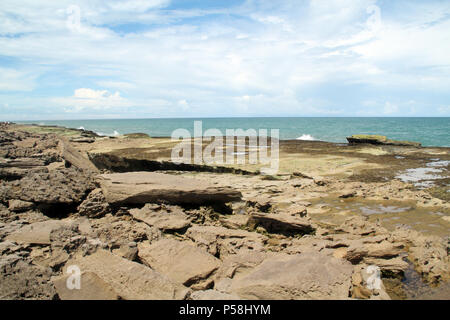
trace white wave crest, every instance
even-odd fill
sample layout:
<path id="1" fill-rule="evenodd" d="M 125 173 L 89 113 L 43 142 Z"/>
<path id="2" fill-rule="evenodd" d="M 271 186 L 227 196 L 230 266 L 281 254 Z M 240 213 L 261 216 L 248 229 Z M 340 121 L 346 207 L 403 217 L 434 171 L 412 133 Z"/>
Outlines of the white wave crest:
<path id="1" fill-rule="evenodd" d="M 303 134 L 303 135 L 297 138 L 297 140 L 310 141 L 312 141 L 317 140 L 311 135 L 307 134 Z"/>
<path id="2" fill-rule="evenodd" d="M 98 131 L 93 131 L 100 136 L 107 137 L 115 137 L 120 136 L 120 133 L 118 131 L 114 130 L 112 134 L 110 134 Z"/>
<path id="3" fill-rule="evenodd" d="M 80 130 L 84 130 L 86 129 L 82 126 L 81 126 L 77 129 Z"/>

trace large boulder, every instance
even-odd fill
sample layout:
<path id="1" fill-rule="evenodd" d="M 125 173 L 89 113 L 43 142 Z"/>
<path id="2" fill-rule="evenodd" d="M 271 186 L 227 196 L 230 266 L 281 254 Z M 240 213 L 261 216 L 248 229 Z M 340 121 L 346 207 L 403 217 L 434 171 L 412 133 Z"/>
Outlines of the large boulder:
<path id="1" fill-rule="evenodd" d="M 104 250 L 99 250 L 91 255 L 83 257 L 79 256 L 67 262 L 64 268 L 64 274 L 68 274 L 68 266 L 77 266 L 81 272 L 81 286 L 83 286 L 83 273 L 93 273 L 100 279 L 94 287 L 100 283 L 102 288 L 102 295 L 104 295 L 104 291 L 113 292 L 122 299 L 157 300 L 185 299 L 189 293 L 189 289 L 180 284 L 174 282 L 157 272 L 139 263 L 133 262 L 110 253 Z M 86 292 L 79 290 L 74 290 L 74 295 L 70 298 L 79 299 L 84 299 Z M 60 286 L 55 287 L 60 292 Z M 104 288 L 108 284 L 107 289 Z M 88 297 L 92 296 L 90 293 Z"/>
<path id="2" fill-rule="evenodd" d="M 197 290 L 207 289 L 212 283 L 211 277 L 215 271 L 220 267 L 220 260 L 216 258 L 204 250 L 199 248 L 188 242 L 183 242 L 172 239 L 164 239 L 151 244 L 145 242 L 138 244 L 139 256 L 143 262 L 147 264 L 153 269 L 167 276 L 174 281 Z"/>
<path id="3" fill-rule="evenodd" d="M 206 182 L 196 179 L 167 174 L 151 172 L 130 172 L 126 173 L 104 174 L 99 176 L 99 181 L 105 195 L 107 202 L 114 205 L 127 204 L 143 204 L 148 203 L 163 202 L 175 204 L 194 204 L 217 203 L 223 203 L 240 200 L 242 195 L 239 191 L 229 187 L 218 187 Z"/>
<path id="4" fill-rule="evenodd" d="M 243 299 L 285 300 L 310 299 L 348 299 L 351 285 L 351 277 L 353 270 L 352 265 L 344 260 L 338 259 L 316 252 L 308 252 L 308 253 L 293 255 L 277 254 L 270 257 L 265 260 L 249 273 L 242 277 L 235 277 L 232 281 L 230 288 L 231 293 L 235 293 Z"/>

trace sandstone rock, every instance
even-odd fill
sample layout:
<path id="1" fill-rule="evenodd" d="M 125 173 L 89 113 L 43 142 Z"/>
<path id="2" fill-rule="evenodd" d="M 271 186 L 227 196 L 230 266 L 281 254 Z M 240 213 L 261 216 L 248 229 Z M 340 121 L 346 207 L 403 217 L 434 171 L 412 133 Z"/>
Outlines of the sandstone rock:
<path id="1" fill-rule="evenodd" d="M 71 146 L 69 142 L 62 138 L 60 138 L 59 146 L 62 158 L 69 164 L 79 169 L 88 171 L 93 172 L 98 172 L 98 170 L 92 162 L 85 156 L 80 152 Z"/>
<path id="2" fill-rule="evenodd" d="M 233 280 L 231 287 L 231 291 L 239 296 L 243 299 L 266 299 L 271 300 L 278 299 L 282 300 L 299 299 L 348 299 L 349 291 L 351 284 L 352 266 L 347 262 L 318 253 L 306 253 L 292 256 L 281 254 L 267 259 L 248 274 L 243 277 Z"/>
<path id="3" fill-rule="evenodd" d="M 342 231 L 347 233 L 361 236 L 374 235 L 379 228 L 374 224 L 368 221 L 368 218 L 363 216 L 355 216 L 345 220 L 345 221 L 338 229 L 338 231 Z"/>
<path id="4" fill-rule="evenodd" d="M 259 252 L 242 250 L 242 251 L 236 254 L 230 255 L 223 259 L 223 261 L 220 267 L 216 273 L 216 287 L 217 285 L 217 281 L 228 278 L 231 279 L 239 277 L 244 275 L 248 273 L 253 269 L 260 264 L 267 258 L 267 254 L 263 252 Z"/>
<path id="5" fill-rule="evenodd" d="M 185 299 L 190 291 L 185 287 L 173 282 L 166 277 L 151 269 L 141 264 L 124 259 L 110 253 L 104 250 L 99 250 L 91 255 L 83 257 L 78 257 L 68 261 L 65 267 L 64 273 L 67 273 L 67 266 L 78 266 L 82 273 L 92 272 L 105 283 L 107 283 L 114 292 L 122 299 L 140 299 L 144 300 L 148 299 L 153 300 Z"/>
<path id="6" fill-rule="evenodd" d="M 221 227 L 209 226 L 199 226 L 195 225 L 188 229 L 185 235 L 196 243 L 196 245 L 207 250 L 211 254 L 222 258 L 230 254 L 235 254 L 242 250 L 249 250 L 262 251 L 264 248 L 264 244 L 267 240 L 267 237 L 253 232 L 249 232 L 242 230 L 233 230 Z"/>
<path id="7" fill-rule="evenodd" d="M 405 141 L 399 141 L 387 139 L 387 137 L 386 136 L 378 135 L 370 135 L 362 134 L 360 135 L 352 135 L 351 137 L 347 137 L 348 142 L 351 144 L 365 144 L 384 145 L 407 146 L 421 147 L 421 144 L 417 142 Z"/>
<path id="8" fill-rule="evenodd" d="M 365 244 L 364 246 L 367 250 L 367 255 L 370 257 L 387 259 L 391 258 L 396 257 L 403 252 L 404 245 L 400 244 L 393 244 L 387 241 L 382 241 L 384 242 L 373 244 Z"/>
<path id="9" fill-rule="evenodd" d="M 152 241 L 158 240 L 162 235 L 161 231 L 154 227 L 151 227 L 144 223 L 130 220 L 125 220 L 120 217 L 105 216 L 99 219 L 91 220 L 92 228 L 96 237 L 103 243 L 104 243 L 111 247 L 118 247 L 124 244 L 127 244 L 131 242 L 139 242 L 147 240 Z"/>
<path id="10" fill-rule="evenodd" d="M 14 168 L 25 169 L 29 169 L 37 167 L 42 167 L 46 165 L 45 161 L 39 159 L 31 158 L 8 159 L 1 159 L 0 157 L 0 168 Z"/>
<path id="11" fill-rule="evenodd" d="M 389 259 L 374 258 L 370 257 L 365 257 L 364 262 L 368 265 L 374 265 L 379 267 L 384 275 L 390 277 L 392 276 L 397 277 L 402 277 L 405 271 L 408 267 L 408 263 L 404 261 L 401 257 L 397 257 Z"/>
<path id="12" fill-rule="evenodd" d="M 5 300 L 34 299 L 50 300 L 56 298 L 56 291 L 50 280 L 51 275 L 52 273 L 50 268 L 45 268 L 35 265 L 16 252 L 16 253 L 8 255 L 2 255 L 0 258 L 0 299 Z"/>
<path id="13" fill-rule="evenodd" d="M 42 204 L 69 204 L 80 203 L 86 194 L 91 190 L 95 188 L 90 174 L 82 172 L 74 168 L 60 168 L 50 171 L 29 173 L 20 180 L 12 181 L 5 187 L 4 191 L 6 199 L 17 199 Z"/>
<path id="14" fill-rule="evenodd" d="M 188 204 L 223 203 L 240 200 L 242 196 L 240 192 L 228 187 L 218 187 L 200 180 L 161 173 L 149 172 L 131 172 L 127 173 L 105 174 L 100 176 L 100 183 L 107 201 L 111 204 L 142 204 L 154 202 L 164 202 L 176 204 Z"/>
<path id="15" fill-rule="evenodd" d="M 226 216 L 222 216 L 218 219 L 224 227 L 231 229 L 240 229 L 245 226 L 246 226 L 248 222 L 249 216 L 240 214 L 236 214 L 234 215 Z"/>
<path id="16" fill-rule="evenodd" d="M 426 282 L 433 284 L 439 284 L 440 282 L 444 282 L 450 279 L 450 258 L 449 256 L 450 248 L 448 240 L 433 236 L 426 236 L 414 230 L 402 228 L 397 228 L 392 236 L 392 240 L 401 243 L 406 243 L 409 247 L 409 259 L 414 264 L 415 268 L 421 275 Z"/>
<path id="17" fill-rule="evenodd" d="M 253 229 L 259 226 L 261 226 L 265 229 L 270 233 L 295 234 L 309 234 L 314 232 L 315 228 L 309 220 L 285 214 L 252 214 L 248 221 L 248 226 Z"/>
<path id="18" fill-rule="evenodd" d="M 89 272 L 85 272 L 81 274 L 80 283 L 80 289 L 75 288 L 69 289 L 67 285 L 70 275 L 65 275 L 61 277 L 57 277 L 52 279 L 52 281 L 61 300 L 116 300 L 120 298 L 110 285 L 97 276 L 95 273 Z"/>
<path id="19" fill-rule="evenodd" d="M 345 199 L 355 197 L 357 193 L 356 192 L 355 190 L 344 190 L 344 192 L 343 190 L 339 196 L 339 198 Z"/>
<path id="20" fill-rule="evenodd" d="M 44 245 L 49 245 L 51 242 L 50 236 L 52 232 L 58 229 L 63 228 L 69 228 L 74 224 L 71 222 L 56 220 L 50 220 L 48 221 L 38 222 L 28 225 L 23 226 L 23 227 L 7 236 L 6 239 L 12 241 L 19 243 L 37 244 Z"/>
<path id="21" fill-rule="evenodd" d="M 163 231 L 175 231 L 184 230 L 190 226 L 190 219 L 180 208 L 176 207 L 166 207 L 154 206 L 147 204 L 141 209 L 131 209 L 129 212 L 135 219 L 143 222 L 150 226 L 153 226 Z"/>
<path id="22" fill-rule="evenodd" d="M 17 200 L 9 200 L 9 207 L 8 209 L 13 212 L 21 212 L 33 209 L 34 205 L 34 203 L 25 201 Z"/>
<path id="23" fill-rule="evenodd" d="M 111 212 L 111 209 L 109 205 L 106 201 L 102 191 L 103 190 L 99 188 L 92 191 L 88 196 L 77 208 L 78 212 L 81 216 L 86 216 L 90 218 L 95 218 L 103 216 Z"/>
<path id="24" fill-rule="evenodd" d="M 138 248 L 136 243 L 134 242 L 127 242 L 129 243 L 121 244 L 118 249 L 113 249 L 112 251 L 113 253 L 126 259 L 131 261 L 135 261 L 138 256 Z"/>
<path id="25" fill-rule="evenodd" d="M 171 239 L 164 239 L 150 245 L 144 242 L 139 244 L 139 257 L 153 269 L 167 276 L 174 281 L 197 290 L 206 289 L 212 285 L 211 275 L 220 267 L 220 260 L 219 260 L 204 250 L 196 247 L 192 244 L 187 242 L 183 242 Z"/>
<path id="26" fill-rule="evenodd" d="M 287 214 L 292 216 L 305 217 L 307 216 L 307 210 L 306 206 L 299 204 L 292 204 L 287 210 Z"/>

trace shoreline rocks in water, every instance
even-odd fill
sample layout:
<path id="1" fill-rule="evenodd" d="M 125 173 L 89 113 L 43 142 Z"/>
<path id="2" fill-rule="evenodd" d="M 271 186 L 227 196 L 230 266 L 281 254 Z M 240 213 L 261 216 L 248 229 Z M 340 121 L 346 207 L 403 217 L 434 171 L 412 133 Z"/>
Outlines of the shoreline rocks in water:
<path id="1" fill-rule="evenodd" d="M 450 280 L 449 242 L 442 237 L 426 235 L 403 227 L 389 230 L 367 216 L 325 213 L 337 219 L 327 223 L 319 219 L 323 211 L 317 209 L 314 199 L 333 196 L 341 203 L 368 196 L 383 200 L 385 195 L 431 201 L 443 212 L 449 208 L 424 192 L 412 189 L 400 181 L 378 183 L 349 181 L 342 177 L 320 175 L 301 169 L 293 168 L 292 172 L 306 172 L 286 179 L 267 180 L 257 175 L 192 171 L 130 172 L 116 173 L 111 170 L 98 170 L 90 160 L 86 150 L 96 147 L 97 141 L 88 144 L 70 141 L 52 133 L 25 132 L 2 125 L 0 132 L 0 298 L 5 299 L 354 299 L 392 299 L 391 282 L 401 284 L 412 266 L 426 284 L 438 285 Z M 79 268 L 83 285 L 81 290 L 69 290 L 66 285 L 70 269 L 73 265 Z M 380 269 L 381 283 L 378 288 L 370 288 L 372 265 Z M 133 143 L 137 139 L 123 138 Z M 120 139 L 108 143 L 122 143 Z"/>
<path id="2" fill-rule="evenodd" d="M 417 147 L 421 147 L 421 143 L 408 141 L 403 141 L 391 140 L 386 137 L 387 136 L 377 135 L 353 135 L 350 137 L 346 137 L 347 141 L 351 144 L 364 144 L 383 145 L 402 146 Z"/>

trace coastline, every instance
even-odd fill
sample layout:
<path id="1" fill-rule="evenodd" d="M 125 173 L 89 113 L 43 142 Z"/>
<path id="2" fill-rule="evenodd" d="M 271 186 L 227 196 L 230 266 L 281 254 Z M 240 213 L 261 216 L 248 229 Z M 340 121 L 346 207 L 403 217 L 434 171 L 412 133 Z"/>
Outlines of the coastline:
<path id="1" fill-rule="evenodd" d="M 269 117 L 259 118 L 180 118 L 146 119 L 79 120 L 43 121 L 43 124 L 52 124 L 75 128 L 83 128 L 95 131 L 100 134 L 112 136 L 133 132 L 142 132 L 154 137 L 169 137 L 175 129 L 182 128 L 186 129 L 192 133 L 194 121 L 202 121 L 204 130 L 214 128 L 222 131 L 225 136 L 225 129 L 240 128 L 245 130 L 253 128 L 280 129 L 280 140 L 315 140 L 339 143 L 347 143 L 346 137 L 356 134 L 383 134 L 394 140 L 406 140 L 419 142 L 425 146 L 439 146 L 450 147 L 449 143 L 450 139 L 447 128 L 449 122 L 449 118 L 355 118 L 347 117 L 325 118 L 284 118 Z"/>
<path id="2" fill-rule="evenodd" d="M 0 243 L 6 268 L 1 273 L 3 297 L 18 298 L 19 286 L 29 297 L 39 299 L 75 297 L 83 299 L 92 294 L 110 298 L 157 298 L 173 296 L 178 299 L 221 298 L 301 299 L 309 297 L 375 299 L 418 299 L 427 297 L 444 298 L 449 296 L 448 231 L 450 227 L 449 178 L 450 148 L 383 145 L 351 145 L 318 141 L 280 140 L 280 168 L 277 174 L 269 176 L 258 174 L 258 166 L 248 164 L 220 166 L 196 165 L 174 166 L 169 157 L 175 143 L 168 138 L 139 135 L 104 137 L 83 130 L 58 127 L 2 124 L 1 165 Z M 301 277 L 306 255 L 318 271 L 314 275 L 320 286 L 300 297 L 286 291 L 275 297 L 272 288 L 286 285 L 294 291 L 301 289 L 301 283 L 291 283 L 271 266 L 275 264 L 299 266 L 288 271 Z M 66 268 L 76 262 L 100 283 L 78 293 L 68 292 L 63 286 Z M 148 282 L 163 275 L 169 279 L 157 293 L 140 286 L 139 281 L 118 282 L 116 277 L 128 277 L 127 268 L 137 269 Z M 383 287 L 369 291 L 366 286 L 367 269 L 371 264 L 381 268 Z M 174 273 L 164 257 L 167 247 L 173 255 L 171 262 L 183 266 Z M 321 282 L 322 272 L 329 273 L 335 284 Z M 31 280 L 32 284 L 26 290 L 16 284 Z M 176 253 L 189 251 L 191 261 Z M 251 286 L 261 283 L 262 289 L 255 293 Z M 235 276 L 232 264 L 244 271 Z M 318 268 L 324 264 L 334 265 L 332 270 Z M 117 276 L 109 271 L 108 264 L 117 269 Z M 46 281 L 33 282 L 37 273 Z M 257 275 L 272 274 L 263 281 Z M 36 266 L 50 268 L 44 272 Z M 411 285 L 411 273 L 416 281 Z"/>

